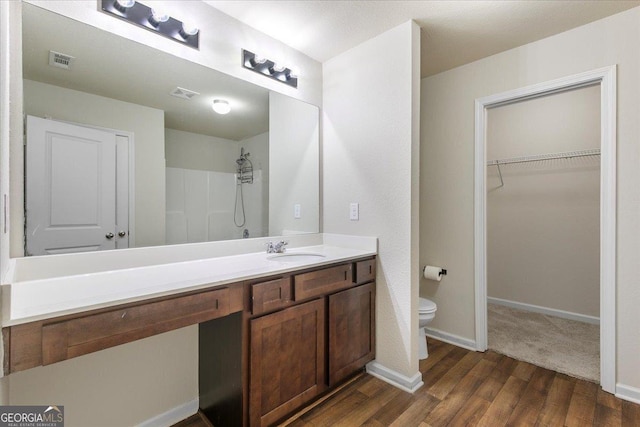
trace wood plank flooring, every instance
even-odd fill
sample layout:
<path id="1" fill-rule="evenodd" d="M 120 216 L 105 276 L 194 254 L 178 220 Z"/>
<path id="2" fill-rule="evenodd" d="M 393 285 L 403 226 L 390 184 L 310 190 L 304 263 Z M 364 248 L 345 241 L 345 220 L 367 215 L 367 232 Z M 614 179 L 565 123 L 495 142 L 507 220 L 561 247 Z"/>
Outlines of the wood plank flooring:
<path id="1" fill-rule="evenodd" d="M 374 377 L 363 374 L 328 398 L 296 414 L 280 425 L 289 427 L 358 426 L 436 427 L 441 426 L 625 426 L 640 426 L 640 406 L 620 399 L 602 391 L 597 384 L 577 379 L 504 356 L 494 352 L 477 353 L 429 338 L 429 358 L 420 362 L 420 370 L 423 374 L 424 386 L 412 395 L 404 392 Z M 188 424 L 188 427 L 205 427 L 205 424 Z"/>

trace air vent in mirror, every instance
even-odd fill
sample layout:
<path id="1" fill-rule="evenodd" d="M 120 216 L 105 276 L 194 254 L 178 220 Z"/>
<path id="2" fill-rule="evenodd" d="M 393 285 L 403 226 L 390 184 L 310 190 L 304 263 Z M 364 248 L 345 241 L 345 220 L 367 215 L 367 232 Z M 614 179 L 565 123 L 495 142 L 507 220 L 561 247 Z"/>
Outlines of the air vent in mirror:
<path id="1" fill-rule="evenodd" d="M 73 63 L 75 59 L 75 57 L 65 54 L 53 51 L 49 51 L 49 65 L 52 66 L 65 69 L 70 70 Z"/>

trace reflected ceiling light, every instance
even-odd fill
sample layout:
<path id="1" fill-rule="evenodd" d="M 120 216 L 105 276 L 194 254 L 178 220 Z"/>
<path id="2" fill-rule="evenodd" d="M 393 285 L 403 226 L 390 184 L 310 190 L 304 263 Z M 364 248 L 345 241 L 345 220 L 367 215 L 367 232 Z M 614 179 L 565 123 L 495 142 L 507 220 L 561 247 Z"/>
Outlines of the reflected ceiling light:
<path id="1" fill-rule="evenodd" d="M 197 26 L 184 23 L 170 16 L 160 9 L 152 8 L 134 0 L 100 0 L 102 11 L 126 21 L 162 35 L 173 40 L 197 49 L 199 48 L 199 30 Z"/>
<path id="2" fill-rule="evenodd" d="M 231 110 L 231 108 L 229 102 L 225 100 L 219 99 L 215 99 L 212 106 L 213 110 L 217 113 L 223 115 L 228 114 Z"/>
<path id="3" fill-rule="evenodd" d="M 242 51 L 242 63 L 243 67 L 293 87 L 297 88 L 298 73 L 291 68 L 288 68 L 280 63 L 267 59 L 244 49 Z"/>

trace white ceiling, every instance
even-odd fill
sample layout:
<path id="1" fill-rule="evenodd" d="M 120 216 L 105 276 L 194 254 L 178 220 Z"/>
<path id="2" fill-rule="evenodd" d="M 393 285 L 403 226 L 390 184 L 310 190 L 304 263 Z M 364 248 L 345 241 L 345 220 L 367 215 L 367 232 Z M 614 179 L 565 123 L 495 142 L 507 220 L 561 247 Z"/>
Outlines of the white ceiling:
<path id="1" fill-rule="evenodd" d="M 537 40 L 568 30 L 639 5 L 640 1 L 602 0 L 582 1 L 578 0 L 472 1 L 375 1 L 367 0 L 345 1 L 234 1 L 204 0 L 208 4 L 298 50 L 318 61 L 323 62 L 383 32 L 413 18 L 422 28 L 421 45 L 422 50 L 421 73 L 423 77 L 443 71 Z"/>

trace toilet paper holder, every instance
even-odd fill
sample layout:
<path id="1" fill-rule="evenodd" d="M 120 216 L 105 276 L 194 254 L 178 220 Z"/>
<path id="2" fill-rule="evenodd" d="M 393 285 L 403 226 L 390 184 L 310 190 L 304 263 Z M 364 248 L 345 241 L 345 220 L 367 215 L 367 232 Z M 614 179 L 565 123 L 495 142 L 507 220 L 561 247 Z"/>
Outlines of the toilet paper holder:
<path id="1" fill-rule="evenodd" d="M 443 267 L 439 273 L 440 277 L 441 276 L 447 275 L 447 269 L 444 268 Z M 426 269 L 426 266 L 425 267 Z"/>
<path id="2" fill-rule="evenodd" d="M 427 278 L 428 278 L 425 273 L 425 271 L 428 267 L 433 268 L 437 268 L 439 269 L 438 273 L 438 277 L 437 279 L 439 281 L 441 277 L 447 275 L 447 269 L 440 267 L 435 267 L 427 265 L 425 265 L 422 270 L 422 274 Z M 433 280 L 437 280 L 434 278 L 432 277 Z"/>

